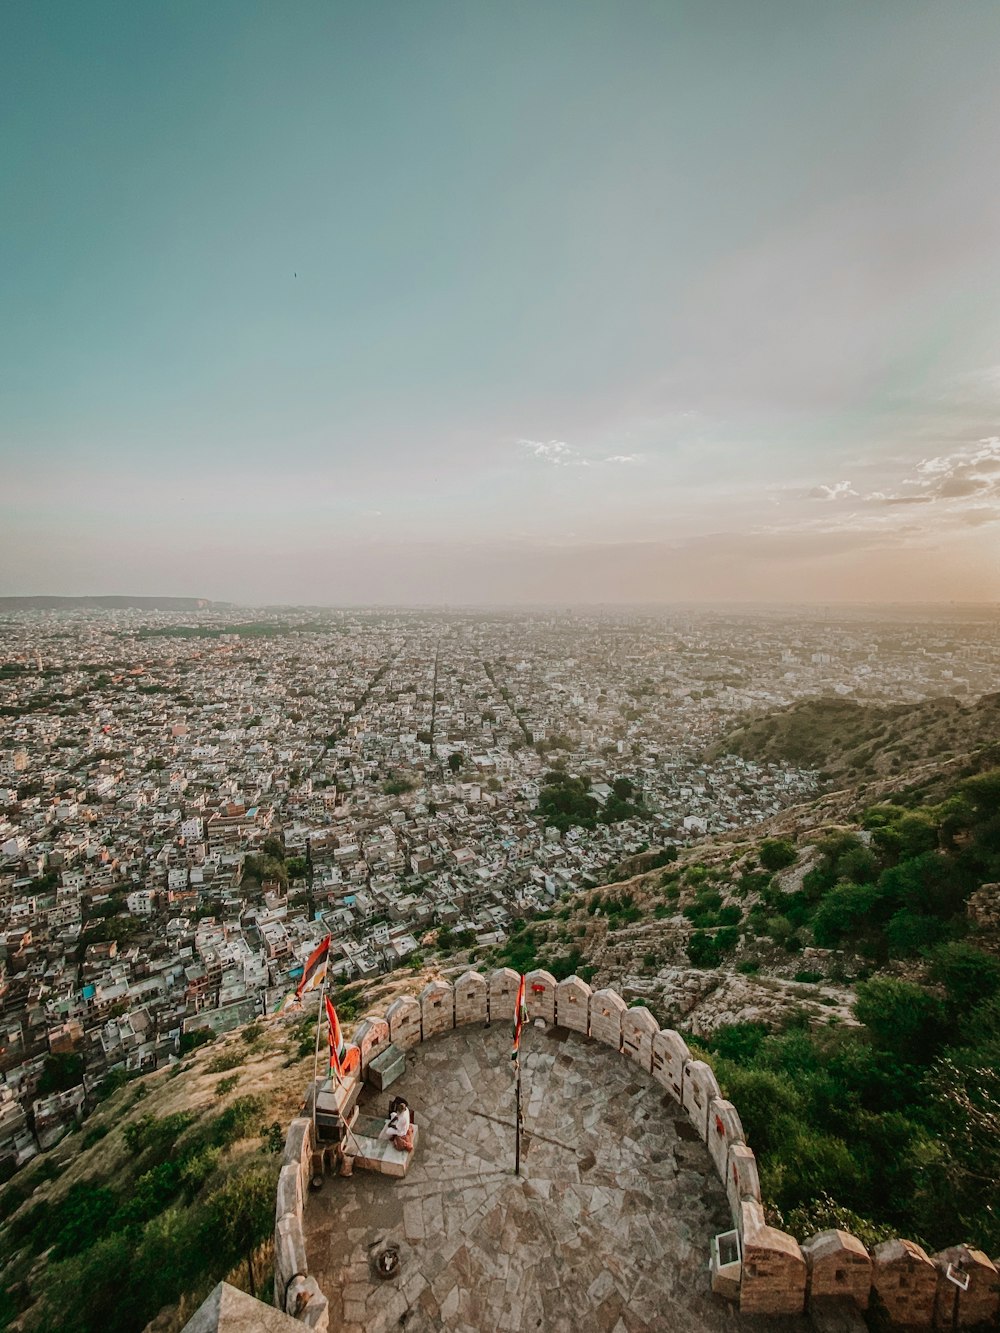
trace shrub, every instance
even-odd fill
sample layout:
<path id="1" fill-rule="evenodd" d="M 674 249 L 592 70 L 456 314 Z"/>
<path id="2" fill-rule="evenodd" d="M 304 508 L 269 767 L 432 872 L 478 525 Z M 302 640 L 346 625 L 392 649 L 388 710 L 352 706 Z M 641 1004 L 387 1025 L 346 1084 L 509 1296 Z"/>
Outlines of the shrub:
<path id="1" fill-rule="evenodd" d="M 766 870 L 774 872 L 794 864 L 796 857 L 796 849 L 790 841 L 782 839 L 765 839 L 761 845 L 759 852 L 760 863 Z"/>

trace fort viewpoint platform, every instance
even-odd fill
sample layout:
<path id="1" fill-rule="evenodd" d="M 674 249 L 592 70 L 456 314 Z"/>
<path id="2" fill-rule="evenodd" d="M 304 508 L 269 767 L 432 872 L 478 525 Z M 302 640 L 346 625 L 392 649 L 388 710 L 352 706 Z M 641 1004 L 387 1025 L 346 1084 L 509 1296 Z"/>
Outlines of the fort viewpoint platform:
<path id="1" fill-rule="evenodd" d="M 331 1177 L 305 1200 L 304 1225 L 311 1270 L 330 1303 L 330 1327 L 350 1333 L 448 1329 L 478 1333 L 494 1330 L 543 1330 L 547 1333 L 633 1333 L 670 1329 L 707 1333 L 733 1329 L 740 1321 L 732 1306 L 712 1295 L 707 1263 L 712 1236 L 730 1226 L 726 1196 L 706 1149 L 677 1102 L 644 1070 L 567 1028 L 527 1026 L 522 1045 L 524 1124 L 521 1177 L 514 1177 L 514 1087 L 508 1023 L 459 1027 L 408 1051 L 406 1072 L 387 1093 L 363 1092 L 363 1112 L 384 1115 L 391 1094 L 407 1098 L 420 1129 L 419 1146 L 404 1180 L 357 1170 L 350 1178 Z M 377 1261 L 387 1250 L 399 1256 L 394 1277 L 382 1279 Z M 790 1333 L 801 1321 L 784 1319 L 773 1323 Z M 760 1330 L 772 1321 L 752 1320 Z"/>

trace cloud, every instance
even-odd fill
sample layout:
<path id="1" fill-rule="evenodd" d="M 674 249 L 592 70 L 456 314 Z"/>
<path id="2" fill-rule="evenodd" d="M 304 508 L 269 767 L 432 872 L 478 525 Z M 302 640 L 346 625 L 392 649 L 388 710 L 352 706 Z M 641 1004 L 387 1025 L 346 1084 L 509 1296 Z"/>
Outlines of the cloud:
<path id="1" fill-rule="evenodd" d="M 807 498 L 829 502 L 841 499 L 859 498 L 859 492 L 853 488 L 850 481 L 839 481 L 832 485 L 820 484 L 810 489 L 807 493 Z"/>
<path id="2" fill-rule="evenodd" d="M 539 441 L 522 438 L 517 441 L 518 445 L 540 460 L 558 466 L 590 467 L 590 461 L 580 456 L 579 451 L 560 440 Z"/>
<path id="3" fill-rule="evenodd" d="M 618 464 L 627 464 L 639 461 L 640 456 L 636 454 L 630 454 L 626 455 L 614 455 L 606 457 L 603 461 L 607 463 Z"/>

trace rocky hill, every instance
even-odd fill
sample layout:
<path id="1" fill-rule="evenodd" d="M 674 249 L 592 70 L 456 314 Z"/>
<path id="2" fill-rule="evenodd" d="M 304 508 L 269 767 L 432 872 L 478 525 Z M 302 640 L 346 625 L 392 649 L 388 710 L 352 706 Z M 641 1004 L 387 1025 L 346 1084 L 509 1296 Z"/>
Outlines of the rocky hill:
<path id="1" fill-rule="evenodd" d="M 467 967 L 547 968 L 558 980 L 575 973 L 595 987 L 610 985 L 686 1036 L 739 1108 L 758 1160 L 769 1218 L 800 1238 L 828 1226 L 844 1227 L 869 1242 L 895 1231 L 938 1249 L 959 1234 L 993 1252 L 1000 1247 L 996 1213 L 982 1197 L 982 1173 L 1000 1175 L 1000 1055 L 1000 771 L 986 769 L 987 755 L 940 757 L 900 778 L 844 787 L 762 825 L 682 849 L 661 848 L 625 868 L 639 873 L 556 902 L 550 910 L 514 925 L 497 949 L 436 950 L 433 932 L 423 943 L 430 966 L 340 991 L 335 999 L 345 1025 L 438 974 L 455 978 Z M 259 1021 L 188 1053 L 177 1065 L 120 1086 L 71 1136 L 22 1171 L 0 1191 L 0 1325 L 44 1333 L 174 1333 L 220 1277 L 246 1290 L 268 1291 L 274 1190 L 281 1142 L 311 1073 L 314 1020 L 307 1016 Z M 998 707 L 995 697 L 975 713 L 982 720 Z M 951 702 L 955 720 L 973 712 Z"/>
<path id="2" fill-rule="evenodd" d="M 712 748 L 711 755 L 732 754 L 759 761 L 784 762 L 820 770 L 833 783 L 899 775 L 923 762 L 950 758 L 1000 743 L 1000 692 L 967 703 L 950 696 L 928 699 L 915 704 L 880 706 L 837 697 L 803 699 L 778 712 L 752 716 Z"/>

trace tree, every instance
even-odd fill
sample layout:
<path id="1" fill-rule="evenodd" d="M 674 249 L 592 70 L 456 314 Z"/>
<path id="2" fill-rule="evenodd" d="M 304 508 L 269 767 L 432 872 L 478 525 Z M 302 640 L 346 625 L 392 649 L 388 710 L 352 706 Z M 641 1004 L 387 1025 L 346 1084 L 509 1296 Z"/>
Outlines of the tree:
<path id="1" fill-rule="evenodd" d="M 1000 959 L 964 941 L 951 941 L 938 947 L 932 954 L 929 975 L 932 981 L 944 987 L 950 1009 L 955 1017 L 966 1013 L 979 1003 L 990 998 L 1000 990 Z"/>
<path id="2" fill-rule="evenodd" d="M 254 1251 L 272 1234 L 274 1213 L 275 1171 L 269 1167 L 262 1167 L 233 1177 L 211 1195 L 206 1203 L 205 1243 L 210 1250 L 233 1264 L 245 1259 L 247 1263 L 250 1294 L 256 1296 L 256 1285 L 253 1264 Z"/>
<path id="3" fill-rule="evenodd" d="M 81 1054 L 67 1053 L 54 1053 L 47 1056 L 37 1090 L 39 1097 L 44 1097 L 53 1093 L 66 1091 L 78 1085 L 82 1080 L 84 1069 L 84 1058 Z"/>
<path id="4" fill-rule="evenodd" d="M 783 839 L 765 839 L 761 845 L 759 853 L 760 864 L 766 869 L 774 872 L 792 865 L 796 859 L 796 851 L 794 846 L 790 841 Z"/>
<path id="5" fill-rule="evenodd" d="M 896 978 L 877 977 L 858 985 L 854 1012 L 859 1021 L 867 1027 L 877 1045 L 909 1064 L 929 1064 L 945 1035 L 945 1009 L 941 1000 L 917 984 Z"/>
<path id="6" fill-rule="evenodd" d="M 462 768 L 464 761 L 464 757 L 461 752 L 452 752 L 449 756 L 447 762 L 452 773 L 456 773 Z"/>

